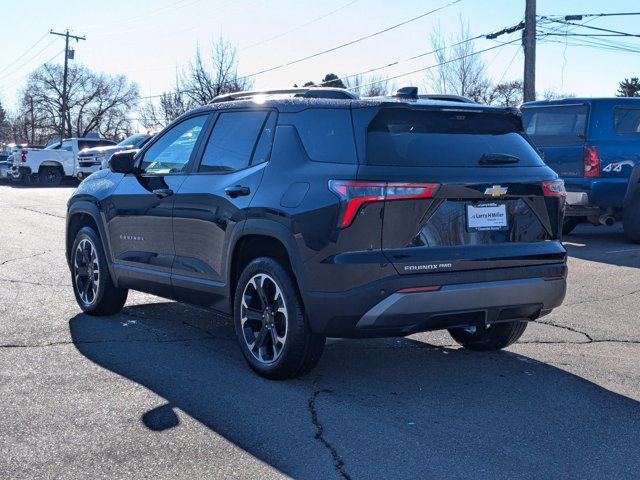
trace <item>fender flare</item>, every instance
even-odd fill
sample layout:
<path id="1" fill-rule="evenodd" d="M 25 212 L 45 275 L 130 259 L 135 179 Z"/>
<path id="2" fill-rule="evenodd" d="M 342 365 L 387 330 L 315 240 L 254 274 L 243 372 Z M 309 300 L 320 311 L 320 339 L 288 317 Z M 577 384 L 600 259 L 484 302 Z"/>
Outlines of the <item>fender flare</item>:
<path id="1" fill-rule="evenodd" d="M 107 233 L 106 223 L 100 209 L 97 201 L 93 202 L 88 200 L 79 200 L 69 205 L 66 216 L 65 235 L 65 249 L 67 261 L 70 267 L 70 254 L 68 247 L 70 238 L 68 238 L 71 219 L 76 215 L 83 214 L 89 215 L 94 221 L 98 228 L 98 233 L 102 242 L 107 263 L 108 268 L 113 282 L 117 285 L 117 279 L 113 267 L 113 258 L 111 252 L 110 239 Z"/>
<path id="2" fill-rule="evenodd" d="M 623 207 L 626 208 L 631 202 L 635 194 L 638 190 L 640 186 L 640 162 L 633 167 L 630 175 L 626 193 L 623 202 Z"/>
<path id="3" fill-rule="evenodd" d="M 241 224 L 237 225 L 231 238 L 227 252 L 226 267 L 226 281 L 227 285 L 231 285 L 231 277 L 232 271 L 231 266 L 234 252 L 239 241 L 248 236 L 258 235 L 270 237 L 282 243 L 289 257 L 292 269 L 298 283 L 300 291 L 304 291 L 304 287 L 306 284 L 306 279 L 300 267 L 303 263 L 297 243 L 290 229 L 281 223 L 273 220 L 256 218 L 242 221 Z"/>

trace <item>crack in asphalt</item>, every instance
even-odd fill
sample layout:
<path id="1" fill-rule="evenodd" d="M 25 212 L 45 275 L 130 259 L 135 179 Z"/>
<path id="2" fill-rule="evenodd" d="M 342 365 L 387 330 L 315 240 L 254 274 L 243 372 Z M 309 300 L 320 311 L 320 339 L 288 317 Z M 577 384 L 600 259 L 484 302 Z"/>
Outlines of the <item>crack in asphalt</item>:
<path id="1" fill-rule="evenodd" d="M 32 208 L 22 206 L 12 205 L 10 205 L 14 208 L 16 208 L 28 211 L 45 215 L 50 216 L 56 218 L 63 219 L 67 218 L 63 215 L 59 215 L 47 212 L 42 211 Z"/>
<path id="2" fill-rule="evenodd" d="M 547 320 L 537 320 L 537 323 L 548 325 L 554 327 L 583 335 L 588 341 L 583 343 L 589 343 L 595 340 L 586 332 L 569 326 L 563 325 Z"/>
<path id="3" fill-rule="evenodd" d="M 26 256 L 13 258 L 5 260 L 1 262 L 0 261 L 0 266 L 13 262 L 21 260 L 29 259 L 44 255 L 53 251 L 54 250 L 45 250 L 45 251 L 33 254 Z"/>
<path id="4" fill-rule="evenodd" d="M 44 348 L 71 345 L 106 344 L 139 343 L 143 344 L 147 343 L 151 344 L 156 343 L 170 343 L 191 342 L 217 340 L 225 340 L 225 338 L 219 338 L 211 336 L 213 337 L 197 338 L 174 339 L 160 340 L 135 340 L 131 339 L 117 340 L 97 340 L 75 341 L 68 340 L 43 343 L 30 343 L 0 344 L 0 348 L 10 349 L 13 348 Z"/>
<path id="5" fill-rule="evenodd" d="M 8 278 L 4 277 L 0 277 L 0 283 L 20 284 L 24 284 L 28 285 L 59 288 L 64 288 L 66 289 L 71 287 L 71 284 L 56 284 L 37 282 L 25 280 L 21 280 Z"/>
<path id="6" fill-rule="evenodd" d="M 332 457 L 335 467 L 338 472 L 344 479 L 351 480 L 351 477 L 346 470 L 344 463 L 335 446 L 330 443 L 324 436 L 324 428 L 319 420 L 315 401 L 321 393 L 331 393 L 331 391 L 327 389 L 323 389 L 318 386 L 319 376 L 313 382 L 314 391 L 308 400 L 308 408 L 310 412 L 312 422 L 316 429 L 314 437 L 317 440 L 328 450 Z"/>
<path id="7" fill-rule="evenodd" d="M 579 305 L 594 303 L 599 303 L 608 301 L 617 300 L 640 293 L 640 288 L 617 296 L 597 299 L 586 300 L 569 303 L 564 303 L 557 309 Z"/>

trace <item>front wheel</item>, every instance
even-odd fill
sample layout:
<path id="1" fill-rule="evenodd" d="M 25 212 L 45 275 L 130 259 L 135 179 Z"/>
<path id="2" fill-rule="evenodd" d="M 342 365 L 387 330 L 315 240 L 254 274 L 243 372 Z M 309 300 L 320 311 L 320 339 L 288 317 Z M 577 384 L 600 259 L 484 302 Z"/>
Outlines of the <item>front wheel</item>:
<path id="1" fill-rule="evenodd" d="M 84 312 L 93 315 L 113 315 L 122 310 L 127 298 L 128 290 L 115 287 L 110 276 L 104 251 L 98 234 L 91 227 L 82 227 L 76 236 L 71 252 L 70 260 L 71 264 L 72 282 L 77 303 Z"/>
<path id="2" fill-rule="evenodd" d="M 456 342 L 466 348 L 471 350 L 486 351 L 498 350 L 506 347 L 514 343 L 521 337 L 525 330 L 528 322 L 518 321 L 513 321 L 482 326 L 474 326 L 463 328 L 459 328 L 449 329 L 449 333 Z"/>
<path id="3" fill-rule="evenodd" d="M 292 378 L 305 374 L 317 364 L 324 348 L 325 338 L 312 332 L 305 318 L 303 306 L 300 300 L 291 274 L 277 262 L 270 258 L 263 257 L 253 260 L 244 270 L 240 276 L 234 297 L 234 320 L 237 337 L 243 354 L 252 369 L 262 376 L 271 379 L 281 379 Z"/>

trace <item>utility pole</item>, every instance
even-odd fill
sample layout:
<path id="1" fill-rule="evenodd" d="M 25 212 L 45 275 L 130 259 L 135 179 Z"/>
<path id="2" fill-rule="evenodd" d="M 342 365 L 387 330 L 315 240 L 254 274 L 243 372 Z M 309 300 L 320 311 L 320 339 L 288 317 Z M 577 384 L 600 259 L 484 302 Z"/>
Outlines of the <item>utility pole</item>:
<path id="1" fill-rule="evenodd" d="M 34 106 L 33 99 L 32 95 L 29 95 L 30 106 L 31 120 L 31 143 L 35 145 L 35 137 Z"/>
<path id="2" fill-rule="evenodd" d="M 67 91 L 68 69 L 68 61 L 70 57 L 69 40 L 71 38 L 77 41 L 86 40 L 86 36 L 80 36 L 70 35 L 69 30 L 64 33 L 55 32 L 51 29 L 50 34 L 61 36 L 65 37 L 65 55 L 63 79 L 63 87 L 61 103 L 61 142 L 65 137 L 67 110 Z M 71 57 L 73 60 L 73 51 Z"/>
<path id="3" fill-rule="evenodd" d="M 535 100 L 535 94 L 536 44 L 536 0 L 526 0 L 525 19 L 525 23 L 523 36 L 524 52 L 524 74 L 523 97 L 524 102 Z"/>

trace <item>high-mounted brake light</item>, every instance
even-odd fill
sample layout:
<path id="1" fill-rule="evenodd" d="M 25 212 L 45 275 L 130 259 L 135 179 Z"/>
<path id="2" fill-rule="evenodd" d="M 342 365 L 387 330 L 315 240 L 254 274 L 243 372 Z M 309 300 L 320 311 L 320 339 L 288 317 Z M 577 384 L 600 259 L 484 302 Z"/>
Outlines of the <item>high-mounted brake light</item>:
<path id="1" fill-rule="evenodd" d="M 598 151 L 597 147 L 593 146 L 586 146 L 584 149 L 584 177 L 588 177 L 593 178 L 600 176 L 600 160 Z"/>
<path id="2" fill-rule="evenodd" d="M 563 180 L 557 180 L 553 181 L 546 181 L 542 183 L 543 192 L 545 196 L 551 197 L 555 197 L 566 198 L 567 194 Z"/>
<path id="3" fill-rule="evenodd" d="M 343 204 L 343 208 L 339 226 L 342 228 L 349 226 L 352 222 L 362 205 L 373 202 L 408 199 L 415 199 L 428 198 L 434 195 L 440 184 L 432 183 L 404 183 L 372 182 L 337 180 L 329 180 L 329 189 L 338 195 Z"/>

